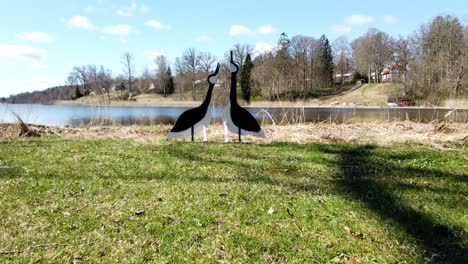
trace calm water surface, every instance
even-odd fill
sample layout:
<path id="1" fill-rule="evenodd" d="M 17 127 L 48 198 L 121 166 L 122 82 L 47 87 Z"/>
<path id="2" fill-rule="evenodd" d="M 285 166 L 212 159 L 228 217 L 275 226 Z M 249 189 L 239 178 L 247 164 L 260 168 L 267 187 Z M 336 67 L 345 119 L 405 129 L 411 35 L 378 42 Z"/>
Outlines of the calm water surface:
<path id="1" fill-rule="evenodd" d="M 168 124 L 174 123 L 180 114 L 190 108 L 182 107 L 131 107 L 103 106 L 99 107 L 91 106 L 66 106 L 23 104 L 0 104 L 0 122 L 16 122 L 13 112 L 17 113 L 26 123 L 33 124 L 55 126 L 66 126 L 77 127 L 90 124 L 123 125 L 145 125 Z M 259 121 L 271 122 L 271 118 L 277 123 L 284 123 L 296 121 L 309 122 L 321 122 L 326 121 L 343 122 L 409 120 L 417 122 L 430 122 L 434 120 L 442 120 L 464 122 L 468 122 L 468 109 L 453 111 L 447 118 L 446 115 L 452 110 L 446 109 L 391 108 L 273 108 L 247 108 Z M 223 108 L 214 108 L 213 114 L 215 121 L 219 121 Z"/>

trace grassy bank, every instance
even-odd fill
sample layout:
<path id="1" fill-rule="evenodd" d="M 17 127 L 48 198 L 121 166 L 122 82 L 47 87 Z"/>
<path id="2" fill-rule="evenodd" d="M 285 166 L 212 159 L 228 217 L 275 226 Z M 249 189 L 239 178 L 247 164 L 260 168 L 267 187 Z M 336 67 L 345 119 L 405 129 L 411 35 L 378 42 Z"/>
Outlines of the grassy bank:
<path id="1" fill-rule="evenodd" d="M 274 100 L 270 101 L 264 98 L 259 97 L 252 101 L 250 106 L 257 107 L 292 107 L 337 106 L 343 106 L 343 104 L 353 102 L 360 106 L 387 107 L 387 98 L 398 96 L 401 89 L 400 85 L 388 83 L 377 84 L 365 85 L 359 88 L 347 87 L 342 87 L 330 88 L 329 90 L 339 89 L 344 91 L 331 96 L 325 94 L 316 98 L 303 99 L 295 101 L 283 100 Z M 182 94 L 174 94 L 167 96 L 152 93 L 150 94 L 141 94 L 133 97 L 131 101 L 127 101 L 117 100 L 121 92 L 113 92 L 111 95 L 112 100 L 110 105 L 106 97 L 96 96 L 89 96 L 80 98 L 74 101 L 58 101 L 54 104 L 63 105 L 93 105 L 136 106 L 178 106 L 185 107 L 198 106 L 205 96 L 206 88 L 196 90 L 196 100 L 192 99 L 191 91 L 187 91 Z M 229 90 L 225 88 L 216 87 L 213 92 L 213 104 L 218 107 L 224 107 L 227 102 Z M 242 99 L 240 88 L 238 88 L 238 96 L 239 100 L 242 105 L 247 105 Z"/>
<path id="2" fill-rule="evenodd" d="M 389 147 L 344 143 L 309 143 L 233 144 L 99 139 L 81 140 L 65 140 L 55 136 L 47 136 L 40 139 L 2 141 L 0 147 L 0 262 L 136 262 L 246 262 L 369 263 L 421 262 L 467 263 L 468 221 L 466 214 L 468 190 L 466 173 L 468 152 L 460 149 L 442 150 L 419 144 L 395 145 Z"/>
<path id="3" fill-rule="evenodd" d="M 260 97 L 255 97 L 249 105 L 242 99 L 240 89 L 238 89 L 238 98 L 241 105 L 252 107 L 301 107 L 346 107 L 352 105 L 359 107 L 387 107 L 387 99 L 390 97 L 400 97 L 403 89 L 401 84 L 387 83 L 381 83 L 377 84 L 369 84 L 358 87 L 350 86 L 330 88 L 324 90 L 332 90 L 334 93 L 337 88 L 340 91 L 333 95 L 327 95 L 323 92 L 317 97 L 297 100 L 293 101 L 284 99 L 280 100 L 276 98 L 272 100 Z M 153 93 L 134 96 L 130 101 L 118 99 L 120 92 L 113 92 L 111 95 L 112 101 L 108 102 L 107 97 L 97 96 L 89 96 L 80 98 L 76 100 L 57 101 L 53 104 L 60 105 L 103 106 L 148 106 L 171 107 L 194 107 L 200 105 L 206 93 L 206 88 L 196 90 L 196 100 L 192 99 L 191 91 L 187 91 L 182 94 L 173 94 L 165 97 L 161 95 Z M 224 107 L 227 103 L 229 91 L 225 88 L 216 87 L 213 92 L 213 105 L 216 107 Z M 468 108 L 468 101 L 464 96 L 456 99 L 445 100 L 436 103 L 439 107 L 464 109 Z M 417 105 L 424 106 L 427 100 L 418 100 Z"/>

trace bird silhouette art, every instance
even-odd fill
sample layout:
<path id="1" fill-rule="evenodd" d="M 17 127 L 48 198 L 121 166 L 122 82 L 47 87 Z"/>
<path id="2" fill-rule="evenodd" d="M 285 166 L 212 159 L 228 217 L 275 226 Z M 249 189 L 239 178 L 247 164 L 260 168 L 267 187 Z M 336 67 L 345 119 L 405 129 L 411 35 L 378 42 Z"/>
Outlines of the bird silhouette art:
<path id="1" fill-rule="evenodd" d="M 225 135 L 225 142 L 229 142 L 228 131 L 238 135 L 239 142 L 242 142 L 241 135 L 253 135 L 259 137 L 265 137 L 265 133 L 261 128 L 256 119 L 244 108 L 239 105 L 237 101 L 237 74 L 239 70 L 239 66 L 234 62 L 233 57 L 233 52 L 231 51 L 230 65 L 231 77 L 231 83 L 229 101 L 224 109 L 222 118 L 224 126 Z"/>
<path id="2" fill-rule="evenodd" d="M 212 98 L 212 92 L 215 85 L 217 81 L 217 75 L 219 71 L 220 66 L 218 62 L 216 69 L 214 73 L 208 76 L 207 80 L 209 84 L 209 87 L 205 98 L 202 104 L 198 107 L 190 109 L 182 113 L 177 120 L 174 126 L 168 135 L 167 139 L 191 137 L 191 140 L 194 141 L 194 136 L 199 133 L 203 131 L 203 140 L 207 141 L 206 129 L 211 121 L 211 109 L 209 108 Z"/>

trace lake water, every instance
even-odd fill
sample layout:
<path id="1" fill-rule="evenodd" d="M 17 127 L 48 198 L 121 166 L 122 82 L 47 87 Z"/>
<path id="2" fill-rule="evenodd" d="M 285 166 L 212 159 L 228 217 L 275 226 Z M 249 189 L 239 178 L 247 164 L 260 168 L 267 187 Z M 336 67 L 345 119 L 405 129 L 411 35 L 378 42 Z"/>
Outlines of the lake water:
<path id="1" fill-rule="evenodd" d="M 190 108 L 180 107 L 128 107 L 106 106 L 97 107 L 91 106 L 66 106 L 23 104 L 0 104 L 0 122 L 17 122 L 12 112 L 17 113 L 26 123 L 33 124 L 55 126 L 66 126 L 77 127 L 90 124 L 117 125 L 154 125 L 163 123 L 168 124 L 174 123 L 180 114 Z M 408 120 L 419 122 L 430 122 L 434 120 L 442 120 L 460 122 L 468 122 L 468 109 L 456 110 L 446 117 L 451 110 L 447 109 L 392 108 L 264 108 L 247 108 L 260 122 L 271 122 L 271 118 L 276 123 L 285 123 L 297 121 L 306 122 L 321 122 L 325 121 L 338 122 L 346 122 Z M 214 107 L 213 116 L 218 123 L 223 109 Z"/>

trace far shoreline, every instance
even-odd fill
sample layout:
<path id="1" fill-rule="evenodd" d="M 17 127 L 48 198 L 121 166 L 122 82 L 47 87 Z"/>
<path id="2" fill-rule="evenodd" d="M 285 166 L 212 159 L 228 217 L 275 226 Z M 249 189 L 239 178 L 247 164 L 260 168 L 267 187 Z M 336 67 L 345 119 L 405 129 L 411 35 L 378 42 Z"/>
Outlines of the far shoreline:
<path id="1" fill-rule="evenodd" d="M 240 104 L 246 108 L 262 108 L 266 109 L 277 108 L 306 109 L 409 109 L 432 110 L 458 110 L 467 111 L 468 107 L 456 107 L 436 106 L 432 107 L 416 106 L 393 107 L 385 106 L 356 106 L 334 105 L 333 106 L 327 105 L 301 104 L 293 102 L 273 102 L 261 101 L 259 102 L 254 102 L 248 105 Z M 93 107 L 136 107 L 159 108 L 190 108 L 199 106 L 200 102 L 182 101 L 177 101 L 165 102 L 162 104 L 152 104 L 122 101 L 114 101 L 110 104 L 75 103 L 72 101 L 56 101 L 45 104 L 41 103 L 22 103 L 18 104 L 4 103 L 0 103 L 0 105 L 35 105 L 58 106 L 70 106 Z M 225 106 L 215 106 L 215 108 L 222 108 Z"/>
<path id="2" fill-rule="evenodd" d="M 342 108 L 351 109 L 416 109 L 433 110 L 437 109 L 454 110 L 468 110 L 468 106 L 458 107 L 434 106 L 435 107 L 415 106 L 393 107 L 372 105 L 368 106 L 360 105 L 353 106 L 340 104 L 336 105 L 321 105 L 314 102 L 300 101 L 295 102 L 291 101 L 284 101 L 280 102 L 276 101 L 259 101 L 255 102 L 251 102 L 249 105 L 241 104 L 243 107 L 250 108 L 296 108 L 300 109 L 302 108 L 317 109 L 321 108 L 330 109 L 338 109 Z M 195 107 L 199 106 L 201 102 L 193 101 L 157 101 L 151 102 L 129 101 L 111 101 L 111 103 L 97 103 L 64 100 L 60 101 L 55 101 L 46 105 L 69 106 L 78 106 L 109 107 L 159 107 L 163 108 L 178 107 Z M 224 108 L 223 104 L 215 107 L 220 108 Z"/>

